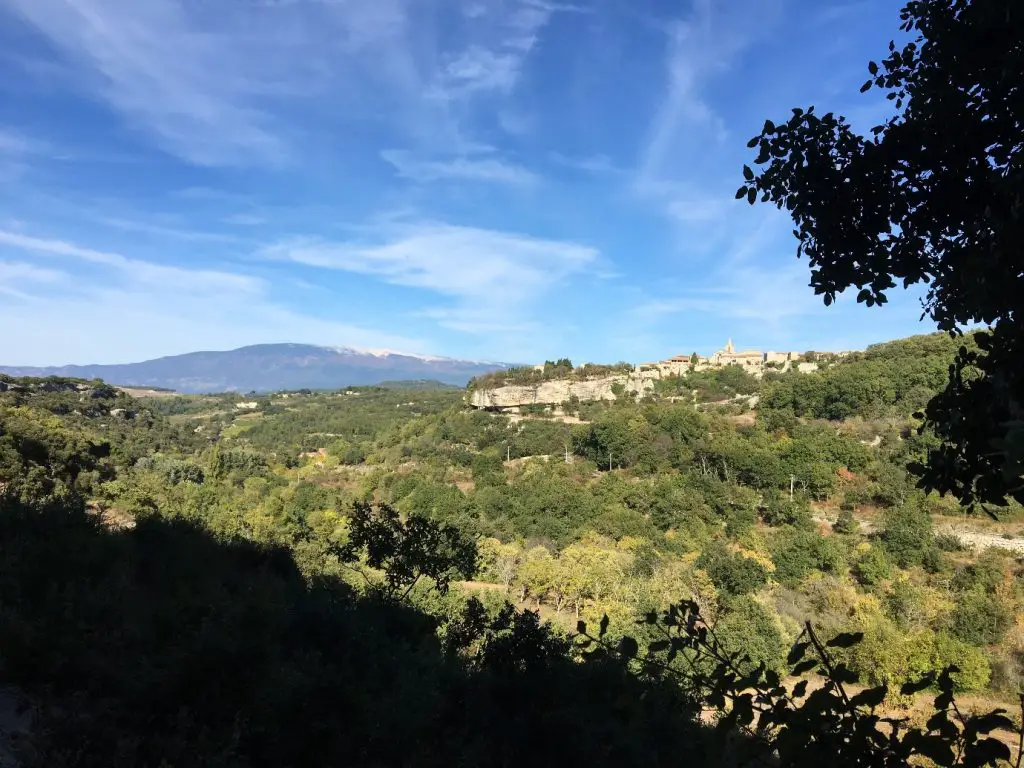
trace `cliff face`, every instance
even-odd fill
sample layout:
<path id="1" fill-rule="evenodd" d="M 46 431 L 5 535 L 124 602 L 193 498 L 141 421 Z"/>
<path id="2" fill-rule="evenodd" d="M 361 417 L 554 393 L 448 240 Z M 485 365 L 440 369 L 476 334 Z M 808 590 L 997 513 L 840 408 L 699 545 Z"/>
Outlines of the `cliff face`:
<path id="1" fill-rule="evenodd" d="M 657 371 L 639 371 L 628 375 L 619 375 L 580 381 L 568 379 L 553 380 L 534 385 L 523 386 L 511 385 L 492 389 L 476 390 L 471 393 L 470 404 L 475 407 L 501 409 L 534 404 L 555 405 L 560 404 L 575 396 L 581 401 L 614 400 L 613 384 L 621 384 L 626 394 L 636 397 L 653 389 L 655 380 L 660 377 Z"/>

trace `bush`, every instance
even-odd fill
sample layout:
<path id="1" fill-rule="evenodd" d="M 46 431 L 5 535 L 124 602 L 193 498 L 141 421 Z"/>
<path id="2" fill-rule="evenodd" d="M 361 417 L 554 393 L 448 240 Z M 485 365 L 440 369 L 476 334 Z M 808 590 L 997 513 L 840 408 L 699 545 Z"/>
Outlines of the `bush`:
<path id="1" fill-rule="evenodd" d="M 502 458 L 496 453 L 488 451 L 475 456 L 472 461 L 471 469 L 474 482 L 478 485 L 502 485 L 505 480 L 505 472 Z"/>
<path id="2" fill-rule="evenodd" d="M 957 591 L 966 591 L 974 589 L 979 589 L 986 593 L 993 593 L 1005 578 L 1004 563 L 1005 556 L 1001 550 L 994 548 L 990 548 L 981 553 L 975 562 L 966 565 L 956 571 L 951 582 L 951 588 Z"/>
<path id="3" fill-rule="evenodd" d="M 877 546 L 873 546 L 862 552 L 853 565 L 852 572 L 856 580 L 861 584 L 867 586 L 874 586 L 889 578 L 892 573 L 892 565 L 886 554 L 885 550 Z"/>
<path id="4" fill-rule="evenodd" d="M 938 550 L 949 553 L 964 551 L 968 548 L 962 544 L 960 540 L 955 534 L 945 533 L 934 536 L 934 543 Z"/>
<path id="5" fill-rule="evenodd" d="M 992 645 L 998 643 L 1013 622 L 1013 612 L 995 596 L 986 594 L 978 589 L 966 593 L 962 593 L 957 607 L 952 616 L 949 631 L 953 637 L 975 646 Z"/>
<path id="6" fill-rule="evenodd" d="M 809 506 L 805 499 L 798 497 L 791 502 L 786 495 L 776 494 L 769 498 L 761 512 L 762 519 L 767 525 L 776 526 L 790 525 L 801 527 L 808 527 L 812 520 Z"/>
<path id="7" fill-rule="evenodd" d="M 949 566 L 948 558 L 935 546 L 931 546 L 923 551 L 921 557 L 921 565 L 928 573 L 937 574 L 947 570 Z"/>
<path id="8" fill-rule="evenodd" d="M 871 493 L 867 487 L 860 485 L 848 489 L 844 491 L 842 506 L 842 510 L 855 510 L 859 507 L 869 504 L 872 499 Z"/>
<path id="9" fill-rule="evenodd" d="M 782 635 L 776 620 L 762 605 L 750 596 L 740 596 L 729 603 L 728 612 L 715 623 L 715 632 L 718 639 L 726 649 L 737 652 L 750 657 L 750 666 L 754 667 L 763 663 L 766 668 L 781 672 L 785 667 L 785 647 Z"/>
<path id="10" fill-rule="evenodd" d="M 921 564 L 926 551 L 933 548 L 933 536 L 931 519 L 919 506 L 912 504 L 906 504 L 886 511 L 882 541 L 887 551 L 897 565 L 904 568 Z"/>
<path id="11" fill-rule="evenodd" d="M 852 534 L 857 532 L 859 528 L 851 510 L 843 508 L 840 512 L 836 522 L 833 526 L 833 530 L 840 534 Z"/>
<path id="12" fill-rule="evenodd" d="M 978 690 L 984 688 L 989 682 L 992 670 L 985 652 L 981 649 L 952 637 L 944 633 L 940 632 L 935 635 L 933 668 L 938 669 L 955 666 L 956 670 L 952 676 L 958 690 Z"/>
<path id="13" fill-rule="evenodd" d="M 726 517 L 726 536 L 731 539 L 736 539 L 751 531 L 755 527 L 757 519 L 756 511 L 753 508 L 744 506 L 735 506 L 727 510 Z"/>
<path id="14" fill-rule="evenodd" d="M 973 690 L 984 687 L 987 683 L 991 672 L 984 652 L 942 633 L 936 633 L 926 628 L 911 631 L 901 630 L 886 622 L 866 628 L 864 642 L 854 649 L 852 656 L 853 665 L 870 685 L 887 684 L 894 692 L 904 683 L 918 679 L 927 674 L 934 674 L 951 666 L 958 668 L 952 676 L 956 690 Z"/>
<path id="15" fill-rule="evenodd" d="M 795 586 L 808 574 L 815 570 L 830 573 L 837 573 L 843 566 L 843 554 L 837 541 L 833 538 L 825 538 L 812 532 L 795 530 L 782 535 L 772 554 L 772 559 L 776 566 L 775 576 L 777 580 L 789 586 Z"/>
<path id="16" fill-rule="evenodd" d="M 757 590 L 767 582 L 768 573 L 761 564 L 750 558 L 730 552 L 720 541 L 716 541 L 704 551 L 695 563 L 696 567 L 706 571 L 717 588 L 733 596 L 748 594 Z"/>

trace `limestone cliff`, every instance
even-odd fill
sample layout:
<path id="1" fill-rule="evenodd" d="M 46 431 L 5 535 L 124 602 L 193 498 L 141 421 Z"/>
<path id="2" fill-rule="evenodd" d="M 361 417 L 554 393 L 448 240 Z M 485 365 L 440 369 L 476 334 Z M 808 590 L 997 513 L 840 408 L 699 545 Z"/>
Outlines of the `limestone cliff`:
<path id="1" fill-rule="evenodd" d="M 584 402 L 599 400 L 615 400 L 616 396 L 613 390 L 614 384 L 622 385 L 624 393 L 636 397 L 654 389 L 654 381 L 661 377 L 658 371 L 638 371 L 627 375 L 616 375 L 586 380 L 558 379 L 531 385 L 511 385 L 490 389 L 473 390 L 470 394 L 470 403 L 473 407 L 500 409 L 536 404 L 557 405 L 569 400 L 573 396 Z"/>

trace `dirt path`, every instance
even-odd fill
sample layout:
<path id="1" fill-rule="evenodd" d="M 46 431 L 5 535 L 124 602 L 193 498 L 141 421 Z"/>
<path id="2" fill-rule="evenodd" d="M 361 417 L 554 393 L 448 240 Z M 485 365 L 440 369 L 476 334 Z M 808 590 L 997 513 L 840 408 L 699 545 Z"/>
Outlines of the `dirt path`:
<path id="1" fill-rule="evenodd" d="M 950 534 L 958 538 L 962 545 L 978 550 L 994 547 L 1005 549 L 1020 554 L 1024 554 L 1024 538 L 1015 537 L 1011 538 L 1006 538 L 1002 535 L 974 531 L 967 529 L 960 529 L 952 525 L 944 525 L 936 528 L 936 534 Z"/>
<path id="2" fill-rule="evenodd" d="M 587 424 L 592 423 L 581 419 L 577 416 L 558 413 L 546 416 L 529 414 L 515 413 L 509 413 L 507 416 L 511 424 L 515 424 L 524 421 L 537 421 L 558 422 L 575 425 L 580 424 Z"/>
<path id="3" fill-rule="evenodd" d="M 1020 554 L 1024 554 L 1024 537 L 1010 534 L 1000 534 L 981 531 L 964 524 L 945 522 L 936 525 L 935 530 L 936 535 L 951 535 L 957 538 L 963 546 L 976 550 L 982 550 L 992 547 L 1004 549 Z M 881 529 L 873 520 L 857 520 L 860 533 L 869 534 L 877 532 Z M 835 516 L 827 516 L 821 512 L 811 518 L 819 523 L 826 524 L 831 527 L 835 522 Z"/>

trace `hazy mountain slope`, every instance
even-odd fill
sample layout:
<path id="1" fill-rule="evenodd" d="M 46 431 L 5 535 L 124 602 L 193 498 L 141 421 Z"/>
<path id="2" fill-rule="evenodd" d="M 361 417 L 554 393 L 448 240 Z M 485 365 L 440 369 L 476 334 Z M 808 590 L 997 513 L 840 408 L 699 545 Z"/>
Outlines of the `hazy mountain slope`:
<path id="1" fill-rule="evenodd" d="M 407 379 L 429 379 L 462 386 L 473 376 L 505 367 L 501 364 L 422 357 L 386 352 L 377 353 L 300 344 L 267 344 L 250 346 L 228 351 L 195 352 L 136 363 L 113 365 L 74 365 L 54 367 L 21 367 L 0 365 L 0 372 L 18 376 L 45 376 L 52 375 L 85 378 L 101 378 L 110 383 L 127 386 L 166 387 L 182 392 L 257 391 L 310 388 L 333 388 Z"/>

